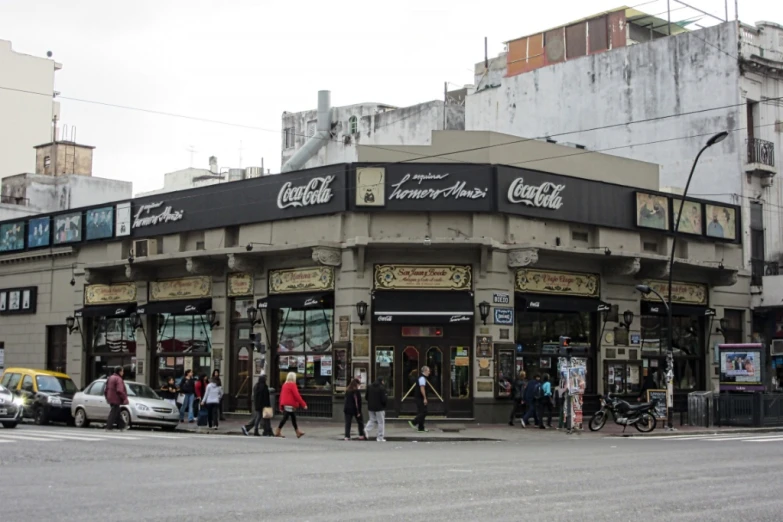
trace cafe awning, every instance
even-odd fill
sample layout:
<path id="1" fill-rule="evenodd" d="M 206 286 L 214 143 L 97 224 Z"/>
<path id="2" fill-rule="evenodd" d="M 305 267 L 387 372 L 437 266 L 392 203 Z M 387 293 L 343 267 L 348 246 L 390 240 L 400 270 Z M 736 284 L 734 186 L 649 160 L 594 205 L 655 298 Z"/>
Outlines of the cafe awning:
<path id="1" fill-rule="evenodd" d="M 601 312 L 608 311 L 611 307 L 609 304 L 595 298 L 530 294 L 519 293 L 515 295 L 515 309 L 522 311 L 538 311 L 561 312 Z"/>
<path id="2" fill-rule="evenodd" d="M 373 295 L 373 316 L 378 323 L 434 324 L 444 324 L 472 323 L 474 314 L 474 301 L 473 292 L 433 291 L 376 291 Z"/>
<path id="3" fill-rule="evenodd" d="M 672 306 L 672 316 L 706 316 L 708 317 L 715 316 L 716 312 L 715 309 L 703 306 L 695 305 L 687 305 L 674 303 Z M 652 301 L 642 301 L 640 308 L 641 315 L 649 315 L 666 316 L 666 308 L 663 303 Z"/>
<path id="4" fill-rule="evenodd" d="M 142 314 L 152 315 L 155 314 L 190 315 L 204 314 L 208 310 L 212 308 L 212 301 L 210 297 L 206 299 L 184 300 L 160 301 L 153 302 L 137 307 L 137 313 Z"/>
<path id="5" fill-rule="evenodd" d="M 123 303 L 125 304 L 101 305 L 86 306 L 83 308 L 79 309 L 74 312 L 74 317 L 126 317 L 137 309 L 137 303 Z"/>
<path id="6" fill-rule="evenodd" d="M 332 297 L 332 292 L 321 292 L 317 293 L 304 293 L 278 294 L 265 297 L 257 300 L 257 309 L 279 309 L 283 308 L 302 309 L 319 309 L 328 307 Z"/>

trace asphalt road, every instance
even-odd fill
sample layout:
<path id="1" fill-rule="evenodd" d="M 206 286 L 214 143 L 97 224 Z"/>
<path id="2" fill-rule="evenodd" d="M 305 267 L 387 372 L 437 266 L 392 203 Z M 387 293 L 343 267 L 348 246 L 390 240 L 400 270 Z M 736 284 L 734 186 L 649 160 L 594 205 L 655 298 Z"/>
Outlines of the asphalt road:
<path id="1" fill-rule="evenodd" d="M 341 427 L 335 425 L 335 439 L 279 439 L 135 431 L 106 435 L 104 431 L 24 425 L 10 431 L 0 428 L 1 520 L 11 522 L 51 520 L 106 521 L 258 520 L 335 521 L 477 521 L 489 520 L 606 521 L 776 521 L 780 519 L 783 435 L 625 439 L 614 437 L 570 436 L 557 432 L 533 434 L 519 442 L 347 442 L 336 440 Z"/>

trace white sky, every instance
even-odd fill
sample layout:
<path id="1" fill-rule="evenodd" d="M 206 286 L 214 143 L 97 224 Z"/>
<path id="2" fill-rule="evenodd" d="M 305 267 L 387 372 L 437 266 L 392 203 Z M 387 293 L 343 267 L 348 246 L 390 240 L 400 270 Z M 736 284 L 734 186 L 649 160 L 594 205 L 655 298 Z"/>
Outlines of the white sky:
<path id="1" fill-rule="evenodd" d="M 227 126 L 61 99 L 62 123 L 76 126 L 78 142 L 96 146 L 94 176 L 134 181 L 134 193 L 161 187 L 163 173 L 190 166 L 189 146 L 195 147 L 194 166 L 206 168 L 209 155 L 217 155 L 221 167 L 239 167 L 241 142 L 243 166 L 259 166 L 263 156 L 266 169 L 280 170 L 281 114 L 316 108 L 318 89 L 331 89 L 333 106 L 375 101 L 401 106 L 442 98 L 444 80 L 454 88 L 473 82 L 473 64 L 483 59 L 483 38 L 488 36 L 490 57 L 503 51 L 503 42 L 623 5 L 620 0 L 557 0 L 546 2 L 495 0 L 398 0 L 391 2 L 301 0 L 297 2 L 274 2 L 267 0 L 136 0 L 122 3 L 110 0 L 0 0 L 0 39 L 10 40 L 15 51 L 44 57 L 48 50 L 64 68 L 56 74 L 56 89 L 64 96 L 217 120 L 256 129 Z M 739 0 L 739 18 L 748 24 L 764 19 L 783 24 L 783 2 Z M 689 0 L 689 4 L 723 17 L 725 0 Z M 666 0 L 656 0 L 637 8 L 666 18 Z M 673 22 L 695 14 L 671 0 Z M 734 0 L 728 0 L 730 17 L 734 19 Z M 646 0 L 627 0 L 632 7 Z M 704 17 L 703 26 L 716 23 Z"/>

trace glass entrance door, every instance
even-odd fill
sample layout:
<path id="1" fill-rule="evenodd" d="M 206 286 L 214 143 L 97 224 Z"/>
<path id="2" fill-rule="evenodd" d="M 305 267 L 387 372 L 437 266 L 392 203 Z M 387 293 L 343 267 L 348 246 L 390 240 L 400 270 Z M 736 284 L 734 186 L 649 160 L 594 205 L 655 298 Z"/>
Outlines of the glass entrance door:
<path id="1" fill-rule="evenodd" d="M 401 399 L 400 410 L 401 415 L 415 415 L 417 410 L 416 399 L 421 393 L 418 383 L 419 372 L 423 366 L 429 367 L 430 371 L 426 387 L 429 415 L 445 415 L 447 411 L 445 393 L 447 386 L 443 371 L 444 367 L 443 362 L 448 356 L 444 357 L 444 350 L 443 346 L 431 342 L 405 344 L 403 349 L 398 351 L 402 359 L 400 366 L 403 370 L 402 375 L 403 380 L 401 388 L 403 394 Z"/>

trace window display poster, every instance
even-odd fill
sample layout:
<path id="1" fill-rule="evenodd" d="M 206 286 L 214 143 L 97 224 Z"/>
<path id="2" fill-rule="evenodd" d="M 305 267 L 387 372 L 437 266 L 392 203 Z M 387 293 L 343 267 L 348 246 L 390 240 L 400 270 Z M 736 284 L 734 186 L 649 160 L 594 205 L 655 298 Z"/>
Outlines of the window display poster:
<path id="1" fill-rule="evenodd" d="M 360 387 L 363 388 L 367 385 L 367 369 L 363 367 L 355 367 L 354 370 L 354 378 L 360 382 Z"/>
<path id="2" fill-rule="evenodd" d="M 297 367 L 297 373 L 304 374 L 306 369 L 306 363 L 305 356 L 298 356 L 296 357 Z"/>
<path id="3" fill-rule="evenodd" d="M 314 372 L 315 364 L 314 356 L 307 356 L 306 359 L 305 376 L 308 377 L 312 377 L 314 376 Z"/>
<path id="4" fill-rule="evenodd" d="M 289 369 L 289 365 L 290 365 L 288 356 L 279 356 L 279 367 L 281 370 L 285 370 Z"/>
<path id="5" fill-rule="evenodd" d="M 332 356 L 323 356 L 321 359 L 321 365 L 320 370 L 321 376 L 332 376 Z"/>
<path id="6" fill-rule="evenodd" d="M 759 367 L 761 357 L 760 350 L 755 350 L 733 351 L 721 350 L 720 355 L 721 383 L 761 384 L 761 379 Z"/>
<path id="7" fill-rule="evenodd" d="M 393 350 L 382 349 L 376 349 L 376 363 L 381 367 L 389 367 L 392 363 Z"/>

